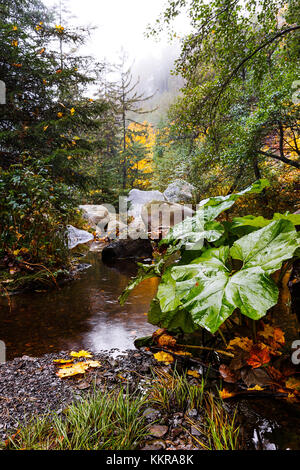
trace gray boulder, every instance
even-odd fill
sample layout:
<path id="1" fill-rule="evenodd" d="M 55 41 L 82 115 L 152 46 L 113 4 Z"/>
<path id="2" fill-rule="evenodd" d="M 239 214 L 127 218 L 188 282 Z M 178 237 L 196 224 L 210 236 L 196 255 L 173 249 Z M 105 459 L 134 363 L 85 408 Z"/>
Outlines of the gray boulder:
<path id="1" fill-rule="evenodd" d="M 142 216 L 141 215 L 142 207 L 146 204 L 152 201 L 156 200 L 160 201 L 164 201 L 165 199 L 164 195 L 160 191 L 154 190 L 156 191 L 145 191 L 134 189 L 130 191 L 128 198 L 129 206 L 128 215 L 136 219 Z"/>
<path id="2" fill-rule="evenodd" d="M 83 216 L 89 223 L 92 227 L 96 229 L 98 225 L 102 227 L 108 223 L 110 218 L 110 214 L 108 210 L 105 206 L 101 205 L 82 205 L 78 207 L 83 211 Z"/>
<path id="3" fill-rule="evenodd" d="M 196 188 L 192 184 L 180 179 L 178 179 L 171 183 L 168 187 L 163 194 L 164 194 L 165 199 L 169 202 L 175 203 L 182 202 L 188 203 L 193 201 L 194 195 Z"/>
<path id="4" fill-rule="evenodd" d="M 90 233 L 84 230 L 78 229 L 72 225 L 68 225 L 67 227 L 68 243 L 68 248 L 71 249 L 75 248 L 77 245 L 82 244 L 88 243 L 94 239 L 94 236 Z"/>
<path id="5" fill-rule="evenodd" d="M 186 219 L 187 217 L 191 217 L 195 214 L 191 207 L 179 204 L 172 203 L 164 201 L 152 201 L 143 206 L 141 215 L 148 232 L 151 232 L 151 239 L 158 239 L 161 235 L 164 236 L 169 232 L 170 228 Z"/>

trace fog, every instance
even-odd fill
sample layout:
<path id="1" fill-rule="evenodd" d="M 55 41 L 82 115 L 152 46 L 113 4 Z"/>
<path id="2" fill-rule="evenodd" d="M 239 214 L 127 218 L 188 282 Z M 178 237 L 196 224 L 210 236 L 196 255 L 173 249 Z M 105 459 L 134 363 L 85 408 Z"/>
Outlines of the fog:
<path id="1" fill-rule="evenodd" d="M 181 77 L 170 76 L 170 72 L 174 66 L 174 62 L 179 55 L 180 49 L 180 37 L 189 30 L 187 18 L 183 16 L 176 21 L 176 29 L 177 37 L 170 42 L 168 34 L 161 34 L 158 38 L 146 37 L 145 33 L 149 24 L 153 24 L 163 10 L 165 0 L 131 0 L 127 3 L 123 0 L 84 0 L 42 0 L 47 7 L 55 7 L 56 21 L 63 25 L 89 26 L 93 28 L 86 44 L 80 51 L 83 54 L 92 56 L 99 62 L 118 63 L 123 52 L 127 55 L 127 67 L 132 67 L 134 81 L 139 79 L 138 92 L 156 96 L 147 105 L 151 107 L 159 104 L 162 112 L 166 109 L 182 85 Z M 158 115 L 154 113 L 152 117 L 155 122 L 159 119 Z M 63 15 L 60 16 L 61 6 Z"/>

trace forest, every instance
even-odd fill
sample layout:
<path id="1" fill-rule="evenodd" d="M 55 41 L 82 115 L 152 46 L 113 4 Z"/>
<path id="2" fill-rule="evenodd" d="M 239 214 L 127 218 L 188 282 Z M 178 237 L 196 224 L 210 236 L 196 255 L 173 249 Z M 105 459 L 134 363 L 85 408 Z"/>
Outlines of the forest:
<path id="1" fill-rule="evenodd" d="M 0 1 L 0 448 L 6 450 L 51 450 L 162 451 L 229 450 L 299 450 L 300 390 L 299 370 L 300 256 L 299 232 L 300 222 L 300 9 L 299 0 L 169 0 L 161 5 L 159 17 L 145 28 L 145 39 L 158 41 L 166 33 L 171 44 L 160 55 L 135 63 L 122 51 L 117 61 L 86 54 L 95 28 L 73 23 L 71 2 L 60 1 L 55 8 L 40 0 Z M 183 15 L 188 25 L 186 34 L 177 33 L 177 20 Z M 12 412 L 15 395 L 20 404 Z"/>

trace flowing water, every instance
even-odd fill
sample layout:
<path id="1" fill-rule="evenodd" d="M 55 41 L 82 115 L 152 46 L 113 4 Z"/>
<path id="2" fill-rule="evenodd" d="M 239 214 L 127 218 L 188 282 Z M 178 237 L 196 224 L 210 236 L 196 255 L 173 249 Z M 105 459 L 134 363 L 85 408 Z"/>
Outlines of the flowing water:
<path id="1" fill-rule="evenodd" d="M 4 297 L 0 301 L 0 339 L 6 343 L 8 360 L 25 355 L 40 356 L 46 353 L 74 349 L 90 349 L 95 352 L 116 348 L 122 351 L 134 347 L 133 343 L 135 338 L 152 334 L 155 328 L 147 323 L 146 313 L 157 288 L 157 279 L 150 279 L 141 284 L 130 297 L 124 307 L 119 306 L 118 298 L 127 284 L 130 278 L 136 274 L 136 265 L 127 261 L 125 265 L 120 262 L 111 267 L 104 265 L 101 260 L 101 252 L 89 252 L 81 261 L 91 266 L 80 273 L 79 279 L 65 284 L 58 289 L 53 289 L 43 292 L 27 292 L 11 297 L 12 305 L 11 313 Z"/>

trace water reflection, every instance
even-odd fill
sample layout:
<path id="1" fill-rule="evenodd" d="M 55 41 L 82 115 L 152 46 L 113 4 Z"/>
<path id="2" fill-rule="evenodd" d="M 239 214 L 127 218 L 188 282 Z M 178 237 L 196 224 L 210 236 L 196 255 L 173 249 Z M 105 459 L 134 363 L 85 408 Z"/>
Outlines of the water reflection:
<path id="1" fill-rule="evenodd" d="M 118 298 L 125 287 L 130 277 L 136 273 L 136 264 L 124 263 L 119 266 L 106 266 L 102 263 L 100 254 L 96 252 L 90 252 L 82 261 L 91 265 L 89 269 L 81 273 L 80 278 L 63 286 L 60 290 L 52 290 L 42 293 L 26 293 L 12 297 L 13 311 L 9 311 L 6 299 L 2 298 L 0 302 L 0 339 L 6 342 L 7 350 L 7 358 L 11 359 L 24 354 L 38 356 L 53 351 L 82 348 L 91 349 L 96 352 L 105 349 L 118 348 L 122 350 L 132 347 L 135 336 L 144 336 L 153 332 L 155 328 L 147 323 L 145 314 L 148 310 L 150 302 L 156 292 L 157 286 L 157 279 L 150 279 L 141 284 L 123 307 L 119 305 Z"/>

